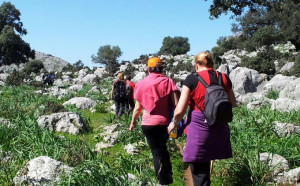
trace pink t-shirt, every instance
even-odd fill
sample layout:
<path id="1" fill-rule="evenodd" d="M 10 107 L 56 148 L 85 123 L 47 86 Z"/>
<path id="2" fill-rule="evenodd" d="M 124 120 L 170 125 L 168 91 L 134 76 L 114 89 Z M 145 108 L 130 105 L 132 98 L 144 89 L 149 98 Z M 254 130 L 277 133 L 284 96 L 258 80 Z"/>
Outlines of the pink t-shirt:
<path id="1" fill-rule="evenodd" d="M 155 108 L 151 111 L 151 114 L 144 109 L 143 111 L 142 124 L 140 125 L 153 125 L 151 126 L 158 125 L 168 125 L 169 123 L 169 96 L 165 96 L 157 101 L 156 104 Z"/>

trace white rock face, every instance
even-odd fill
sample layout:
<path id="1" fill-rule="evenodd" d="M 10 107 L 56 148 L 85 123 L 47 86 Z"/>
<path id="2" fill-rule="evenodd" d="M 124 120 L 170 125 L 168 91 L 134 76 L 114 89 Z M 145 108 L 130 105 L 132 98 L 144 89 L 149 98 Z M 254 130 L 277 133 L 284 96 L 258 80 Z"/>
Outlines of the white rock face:
<path id="1" fill-rule="evenodd" d="M 288 83 L 284 88 L 279 94 L 279 98 L 287 98 L 300 101 L 300 78 L 298 78 Z"/>
<path id="2" fill-rule="evenodd" d="M 271 108 L 273 110 L 277 110 L 283 112 L 288 112 L 292 110 L 296 110 L 296 111 L 300 109 L 300 100 L 294 100 L 286 98 L 279 98 L 273 102 Z"/>
<path id="3" fill-rule="evenodd" d="M 218 71 L 223 73 L 229 75 L 230 71 L 228 65 L 226 64 L 222 64 L 222 66 L 221 64 L 217 70 Z"/>
<path id="4" fill-rule="evenodd" d="M 77 84 L 70 86 L 68 89 L 71 91 L 76 92 L 82 89 L 83 87 L 83 85 L 81 84 Z"/>
<path id="5" fill-rule="evenodd" d="M 88 74 L 88 69 L 84 68 L 85 69 L 81 69 L 78 73 L 78 78 L 80 79 L 84 77 Z"/>
<path id="6" fill-rule="evenodd" d="M 299 135 L 300 135 L 300 127 L 289 123 L 281 123 L 277 121 L 275 121 L 274 124 L 274 130 L 277 135 L 281 137 L 290 137 L 291 134 L 295 133 Z"/>
<path id="7" fill-rule="evenodd" d="M 284 76 L 280 74 L 278 74 L 274 76 L 270 81 L 265 84 L 264 89 L 267 90 L 271 90 L 271 89 L 275 90 L 280 91 L 285 88 L 285 86 L 296 79 L 296 77 L 292 76 Z"/>
<path id="8" fill-rule="evenodd" d="M 272 169 L 274 169 L 273 175 L 277 175 L 279 173 L 289 169 L 288 162 L 285 158 L 279 155 L 265 152 L 264 153 L 260 153 L 259 158 L 260 161 L 268 164 L 268 166 Z"/>
<path id="9" fill-rule="evenodd" d="M 63 163 L 50 158 L 46 156 L 41 156 L 31 160 L 20 170 L 18 172 L 15 178 L 14 179 L 14 184 L 17 185 L 22 185 L 26 183 L 27 186 L 27 184 L 31 186 L 38 185 L 56 185 L 55 183 L 59 181 L 60 176 L 63 174 L 67 175 L 71 173 L 72 168 L 68 166 L 63 164 Z"/>
<path id="10" fill-rule="evenodd" d="M 227 63 L 229 70 L 230 71 L 231 71 L 237 67 L 238 67 L 238 66 L 241 62 L 241 58 L 236 55 L 235 54 L 235 50 L 229 50 L 231 51 L 226 51 L 228 52 L 224 53 L 224 55 L 220 56 L 222 59 L 223 60 Z"/>
<path id="11" fill-rule="evenodd" d="M 65 132 L 71 134 L 79 134 L 81 129 L 85 126 L 84 125 L 82 118 L 79 115 L 79 114 L 71 112 L 63 112 L 59 113 L 55 113 L 50 115 L 44 115 L 39 117 L 37 122 L 40 127 L 47 128 L 51 131 L 60 132 Z"/>
<path id="12" fill-rule="evenodd" d="M 145 78 L 146 77 L 146 73 L 144 72 L 138 72 L 134 77 L 132 80 L 135 84 L 136 83 L 141 80 Z"/>
<path id="13" fill-rule="evenodd" d="M 237 67 L 236 69 L 232 70 L 230 74 L 230 78 L 232 82 L 234 91 L 240 93 L 238 94 L 243 94 L 251 92 L 256 92 L 257 88 L 257 87 L 263 80 L 262 78 L 257 71 L 243 67 Z"/>
<path id="14" fill-rule="evenodd" d="M 293 66 L 294 66 L 294 62 L 289 62 L 285 64 L 280 70 L 280 72 L 290 71 Z"/>
<path id="15" fill-rule="evenodd" d="M 69 104 L 77 106 L 76 107 L 76 108 L 81 109 L 89 109 L 93 107 L 97 104 L 96 102 L 89 98 L 83 97 L 75 97 L 63 103 L 64 106 Z"/>
<path id="16" fill-rule="evenodd" d="M 35 59 L 38 60 L 42 61 L 46 70 L 49 72 L 53 72 L 62 71 L 62 68 L 67 65 L 69 64 L 69 63 L 60 58 L 50 55 L 52 54 L 47 54 L 35 51 Z"/>
<path id="17" fill-rule="evenodd" d="M 97 68 L 94 72 L 95 75 L 101 78 L 105 73 L 106 73 L 105 68 Z"/>

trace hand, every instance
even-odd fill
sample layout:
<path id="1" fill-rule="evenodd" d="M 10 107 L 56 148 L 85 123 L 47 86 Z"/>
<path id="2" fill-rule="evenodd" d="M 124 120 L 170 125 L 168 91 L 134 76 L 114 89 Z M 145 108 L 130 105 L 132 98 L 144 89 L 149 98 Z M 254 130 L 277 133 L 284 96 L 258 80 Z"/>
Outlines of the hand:
<path id="1" fill-rule="evenodd" d="M 131 122 L 129 129 L 130 131 L 134 131 L 133 130 L 136 125 L 136 121 L 135 120 Z"/>
<path id="2" fill-rule="evenodd" d="M 169 133 L 174 129 L 176 128 L 175 124 L 172 122 L 171 122 L 168 127 L 168 133 Z"/>

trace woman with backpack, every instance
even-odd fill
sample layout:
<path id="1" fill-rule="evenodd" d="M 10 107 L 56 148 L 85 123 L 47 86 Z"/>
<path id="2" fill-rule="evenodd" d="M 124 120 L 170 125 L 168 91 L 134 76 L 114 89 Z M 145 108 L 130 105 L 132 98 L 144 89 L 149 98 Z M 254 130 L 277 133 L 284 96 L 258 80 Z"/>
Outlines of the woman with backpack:
<path id="1" fill-rule="evenodd" d="M 207 97 L 206 93 L 209 88 L 207 87 L 215 85 L 220 87 L 219 91 L 223 91 L 230 105 L 230 109 L 236 106 L 236 100 L 232 88 L 232 84 L 228 76 L 222 73 L 219 73 L 213 69 L 213 61 L 211 55 L 207 52 L 200 52 L 195 59 L 195 67 L 196 73 L 188 75 L 184 82 L 180 98 L 177 106 L 174 112 L 173 122 L 169 125 L 168 130 L 169 132 L 178 126 L 179 121 L 183 118 L 187 108 L 189 105 L 190 109 L 187 118 L 187 138 L 183 156 L 183 162 L 190 164 L 194 186 L 206 185 L 210 185 L 210 161 L 217 159 L 224 159 L 232 157 L 232 152 L 230 140 L 230 133 L 228 123 L 224 121 L 218 124 L 212 125 L 207 121 L 210 121 L 208 117 L 203 114 L 210 109 L 208 104 L 203 105 L 208 101 L 212 104 L 215 100 L 205 100 Z M 203 85 L 200 79 L 204 80 L 208 86 Z"/>
<path id="2" fill-rule="evenodd" d="M 112 84 L 111 99 L 113 99 L 115 103 L 115 113 L 116 117 L 121 117 L 124 112 L 126 97 L 126 92 L 125 94 L 126 89 L 126 85 L 124 80 L 124 76 L 122 72 L 120 72 L 119 74 L 118 72 L 117 78 Z"/>
<path id="3" fill-rule="evenodd" d="M 171 103 L 176 106 L 179 98 L 178 93 L 179 92 L 177 87 L 173 81 L 162 74 L 163 69 L 161 59 L 154 57 L 149 59 L 147 63 L 147 67 L 149 75 L 135 85 L 135 90 L 134 97 L 136 100 L 135 109 L 134 107 L 131 123 L 129 129 L 131 132 L 136 125 L 136 121 L 140 114 L 144 108 L 141 125 L 143 133 L 146 137 L 152 153 L 156 177 L 161 185 L 167 185 L 173 183 L 172 172 L 172 168 L 169 155 L 166 144 L 169 137 L 167 129 L 169 122 L 169 109 Z"/>

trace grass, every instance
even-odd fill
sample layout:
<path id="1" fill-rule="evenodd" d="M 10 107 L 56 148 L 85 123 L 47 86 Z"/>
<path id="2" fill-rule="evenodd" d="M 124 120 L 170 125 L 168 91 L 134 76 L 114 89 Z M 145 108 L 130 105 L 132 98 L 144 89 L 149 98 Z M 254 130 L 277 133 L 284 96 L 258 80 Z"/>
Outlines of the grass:
<path id="1" fill-rule="evenodd" d="M 155 179 L 151 153 L 141 129 L 139 120 L 136 129 L 132 132 L 128 131 L 131 116 L 124 115 L 117 120 L 112 113 L 107 112 L 107 104 L 104 110 L 100 109 L 96 113 L 92 113 L 88 110 L 80 110 L 72 106 L 60 107 L 64 101 L 75 96 L 84 96 L 91 87 L 86 85 L 83 90 L 66 96 L 60 100 L 54 97 L 42 96 L 34 93 L 35 87 L 21 85 L 17 87 L 1 87 L 0 100 L 0 117 L 10 120 L 13 126 L 0 125 L 0 176 L 1 184 L 12 185 L 14 176 L 29 160 L 39 156 L 48 156 L 74 168 L 70 176 L 61 178 L 60 185 L 121 185 L 142 185 L 148 183 L 157 183 Z M 279 121 L 300 126 L 300 111 L 292 111 L 287 113 L 271 110 L 269 106 L 264 106 L 259 109 L 250 111 L 244 105 L 234 109 L 234 120 L 230 123 L 233 158 L 215 161 L 212 177 L 212 185 L 266 185 L 270 180 L 271 171 L 269 167 L 259 161 L 258 157 L 260 153 L 265 152 L 278 154 L 288 159 L 290 169 L 300 167 L 300 156 L 298 150 L 300 143 L 300 136 L 292 135 L 288 138 L 279 138 L 273 131 L 273 121 Z M 54 133 L 48 130 L 40 128 L 37 124 L 37 119 L 40 115 L 53 113 L 61 111 L 70 111 L 79 113 L 87 125 L 82 134 L 76 136 L 62 133 Z M 120 133 L 118 143 L 114 146 L 103 150 L 104 152 L 98 153 L 93 151 L 95 144 L 104 139 L 100 135 L 104 127 L 113 124 L 121 124 L 117 129 Z M 182 158 L 174 141 L 169 141 L 168 144 L 173 170 L 174 185 L 184 185 Z M 125 152 L 124 146 L 130 143 L 137 143 L 139 151 L 137 155 L 129 155 Z M 107 103 L 109 97 L 105 95 L 98 93 L 89 93 L 90 98 Z M 127 173 L 135 175 L 137 180 L 132 183 L 128 182 Z M 185 144 L 185 136 L 178 139 L 181 144 Z M 104 88 L 108 88 L 108 83 L 102 82 Z M 276 93 L 272 92 L 272 99 L 276 99 Z"/>

